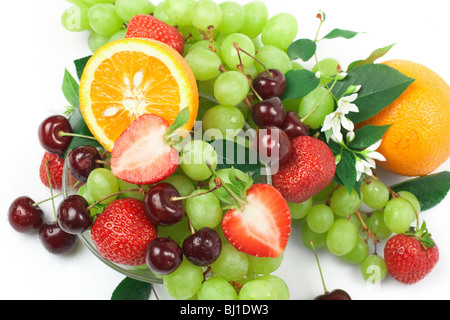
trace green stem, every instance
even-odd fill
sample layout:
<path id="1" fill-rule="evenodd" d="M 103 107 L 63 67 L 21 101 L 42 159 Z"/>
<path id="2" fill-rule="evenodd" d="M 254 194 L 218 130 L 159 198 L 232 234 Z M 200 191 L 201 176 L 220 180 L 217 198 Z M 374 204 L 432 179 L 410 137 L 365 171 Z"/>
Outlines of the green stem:
<path id="1" fill-rule="evenodd" d="M 97 141 L 96 138 L 89 136 L 78 134 L 73 133 L 69 133 L 61 131 L 60 133 L 59 131 L 59 135 L 63 137 L 66 136 L 76 137 L 88 139 L 92 140 Z"/>
<path id="2" fill-rule="evenodd" d="M 313 250 L 314 254 L 318 267 L 321 278 L 322 283 L 324 290 L 325 293 L 328 293 L 328 291 L 326 287 L 322 271 L 319 260 L 317 254 L 314 244 L 312 240 L 309 241 L 309 242 Z"/>
<path id="3" fill-rule="evenodd" d="M 200 193 L 183 197 L 171 197 L 170 200 L 171 201 L 173 202 L 185 200 L 196 197 L 205 195 L 213 192 L 217 190 L 222 187 L 222 183 L 220 179 L 218 178 L 217 178 L 213 181 L 217 184 L 216 185 L 213 189 Z"/>
<path id="4" fill-rule="evenodd" d="M 60 196 L 64 194 L 62 193 L 60 193 L 58 194 L 53 197 L 48 198 L 44 200 L 42 200 L 33 204 L 33 207 L 36 207 L 43 203 L 44 203 Z"/>
<path id="5" fill-rule="evenodd" d="M 118 192 L 113 193 L 97 201 L 90 205 L 87 209 L 88 211 L 90 210 L 97 205 L 106 200 L 110 198 L 124 193 L 131 192 L 140 192 L 144 193 L 145 191 L 145 189 L 141 187 L 141 188 L 130 189 L 126 190 L 122 190 Z"/>
<path id="6" fill-rule="evenodd" d="M 57 220 L 57 216 L 55 203 L 54 198 L 55 198 L 53 193 L 53 189 L 51 181 L 49 166 L 49 162 L 47 159 L 46 166 L 47 177 L 48 179 L 51 196 L 51 198 L 50 198 L 52 202 L 54 216 L 55 218 L 55 220 Z"/>
<path id="7" fill-rule="evenodd" d="M 331 87 L 332 88 L 329 88 L 327 92 L 318 104 L 303 118 L 300 120 L 303 122 L 307 120 L 317 109 L 327 97 L 332 91 L 332 90 L 337 82 L 338 77 L 335 77 L 335 78 Z"/>

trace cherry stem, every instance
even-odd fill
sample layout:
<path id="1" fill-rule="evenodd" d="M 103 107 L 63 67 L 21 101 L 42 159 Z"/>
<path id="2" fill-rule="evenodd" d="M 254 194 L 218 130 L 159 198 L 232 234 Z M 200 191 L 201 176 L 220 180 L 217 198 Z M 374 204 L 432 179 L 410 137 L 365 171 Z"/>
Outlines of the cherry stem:
<path id="1" fill-rule="evenodd" d="M 214 182 L 216 185 L 213 189 L 200 193 L 183 197 L 171 197 L 170 200 L 171 201 L 173 202 L 185 200 L 196 197 L 205 195 L 213 192 L 222 187 L 222 182 L 220 178 L 216 178 L 215 177 Z"/>
<path id="2" fill-rule="evenodd" d="M 258 59 L 254 56 L 249 53 L 240 47 L 238 43 L 234 42 L 233 44 L 236 49 L 237 50 L 242 52 L 250 57 L 260 64 L 265 70 L 270 78 L 272 75 L 268 68 Z"/>
<path id="3" fill-rule="evenodd" d="M 235 201 L 239 209 L 241 209 L 247 204 L 237 196 L 226 184 L 222 184 L 222 186 L 230 195 Z M 205 162 L 208 168 L 212 174 L 215 178 L 220 180 L 220 178 L 219 178 L 214 170 L 208 160 L 205 159 Z"/>
<path id="4" fill-rule="evenodd" d="M 41 204 L 51 200 L 58 197 L 63 195 L 63 193 L 60 193 L 52 197 L 42 200 L 38 202 L 36 202 L 31 206 L 35 207 L 39 206 Z"/>
<path id="5" fill-rule="evenodd" d="M 322 283 L 324 290 L 325 293 L 328 293 L 328 291 L 326 287 L 322 271 L 320 264 L 320 262 L 315 248 L 314 244 L 312 240 L 309 241 L 309 242 L 311 246 L 314 253 L 314 254 L 318 267 L 321 278 Z"/>
<path id="6" fill-rule="evenodd" d="M 262 101 L 263 99 L 261 97 L 254 88 L 252 83 L 251 78 L 247 77 L 246 73 L 245 72 L 240 53 L 240 51 L 242 51 L 244 52 L 240 47 L 238 43 L 234 42 L 233 44 L 237 52 L 240 63 L 238 66 L 238 68 L 248 79 L 250 87 L 252 90 L 252 91 L 259 101 Z M 269 71 L 267 71 L 269 75 L 270 77 L 270 75 Z M 255 60 L 257 59 L 253 57 Z"/>
<path id="7" fill-rule="evenodd" d="M 57 219 L 56 208 L 54 198 L 55 198 L 53 193 L 53 189 L 51 180 L 49 166 L 49 162 L 47 159 L 46 164 L 46 171 L 49 184 L 50 191 L 51 195 L 51 198 L 50 198 L 52 202 L 54 216 L 56 221 Z"/>
<path id="8" fill-rule="evenodd" d="M 81 135 L 82 134 L 69 133 L 62 131 L 60 131 L 59 134 L 62 138 L 63 137 L 67 136 L 83 138 L 93 140 L 97 141 L 95 140 L 97 139 L 91 136 Z"/>
<path id="9" fill-rule="evenodd" d="M 97 201 L 90 205 L 87 209 L 90 210 L 97 205 L 106 200 L 110 198 L 124 193 L 131 192 L 140 192 L 144 194 L 147 191 L 142 187 L 138 188 L 137 188 L 125 190 L 118 191 L 120 192 L 113 193 L 104 198 Z"/>

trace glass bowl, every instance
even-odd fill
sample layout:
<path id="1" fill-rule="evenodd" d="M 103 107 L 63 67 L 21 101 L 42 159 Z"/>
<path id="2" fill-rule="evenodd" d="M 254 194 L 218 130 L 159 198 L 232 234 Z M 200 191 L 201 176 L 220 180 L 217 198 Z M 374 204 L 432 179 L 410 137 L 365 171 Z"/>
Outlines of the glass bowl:
<path id="1" fill-rule="evenodd" d="M 118 264 L 110 261 L 102 257 L 98 252 L 91 237 L 90 230 L 89 230 L 78 236 L 79 238 L 84 245 L 88 248 L 90 252 L 109 267 L 127 277 L 140 281 L 155 284 L 162 284 L 163 280 L 152 272 L 146 265 L 138 267 Z M 69 183 L 69 170 L 67 165 L 68 161 L 66 161 L 64 166 L 63 175 L 63 196 L 64 198 L 77 193 L 78 189 Z M 263 166 L 262 170 L 266 172 L 255 179 L 254 183 L 264 183 L 271 184 L 271 177 L 268 173 L 269 171 L 268 167 Z M 159 294 L 160 297 L 163 294 Z"/>

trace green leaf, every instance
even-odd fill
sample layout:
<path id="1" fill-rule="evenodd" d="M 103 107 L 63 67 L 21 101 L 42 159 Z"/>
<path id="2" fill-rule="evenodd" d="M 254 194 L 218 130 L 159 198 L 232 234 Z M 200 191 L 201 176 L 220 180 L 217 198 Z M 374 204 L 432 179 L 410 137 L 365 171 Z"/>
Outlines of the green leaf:
<path id="1" fill-rule="evenodd" d="M 378 59 L 382 57 L 387 53 L 391 50 L 390 49 L 396 44 L 392 44 L 392 45 L 377 49 L 372 52 L 369 57 L 363 60 L 359 60 L 352 62 L 349 66 L 347 70 L 348 71 L 356 67 L 367 64 L 370 64 L 374 62 Z"/>
<path id="2" fill-rule="evenodd" d="M 167 133 L 168 134 L 173 133 L 173 132 L 182 127 L 189 121 L 190 117 L 190 111 L 188 107 L 186 107 L 179 112 L 175 120 L 173 126 L 172 124 Z"/>
<path id="3" fill-rule="evenodd" d="M 422 211 L 430 209 L 439 204 L 446 196 L 450 188 L 450 172 L 444 171 L 439 173 L 417 178 L 411 179 L 401 183 L 391 186 L 391 189 L 396 192 L 403 191 L 408 191 L 414 194 L 420 202 Z"/>
<path id="4" fill-rule="evenodd" d="M 78 105 L 74 110 L 68 118 L 72 128 L 73 133 L 85 136 L 93 137 L 93 136 L 84 120 L 80 109 Z M 79 137 L 73 137 L 71 142 L 66 152 L 66 155 L 72 150 L 79 146 L 86 145 L 93 146 L 97 148 L 102 148 L 101 144 L 98 141 L 90 139 Z"/>
<path id="5" fill-rule="evenodd" d="M 352 192 L 356 182 L 357 173 L 356 170 L 356 160 L 354 154 L 348 150 L 344 149 L 342 153 L 341 161 L 338 164 L 336 168 L 336 175 L 339 179 L 342 185 L 346 187 L 349 192 Z"/>
<path id="6" fill-rule="evenodd" d="M 258 154 L 255 150 L 230 140 L 222 140 L 218 139 L 220 140 L 215 140 L 208 142 L 213 146 L 216 151 L 218 157 L 218 161 L 217 170 L 234 167 L 234 168 L 250 175 L 254 179 L 261 175 L 261 170 L 262 166 L 259 160 Z"/>
<path id="7" fill-rule="evenodd" d="M 355 132 L 355 137 L 353 141 L 348 144 L 348 147 L 355 149 L 364 149 L 371 146 L 380 140 L 389 128 L 391 125 L 379 126 L 368 125 L 356 131 Z"/>
<path id="8" fill-rule="evenodd" d="M 132 278 L 127 277 L 117 286 L 112 295 L 111 300 L 149 300 L 152 288 L 151 284 L 144 282 L 132 279 Z"/>
<path id="9" fill-rule="evenodd" d="M 77 106 L 79 103 L 79 86 L 77 82 L 72 76 L 66 68 L 65 71 L 63 80 L 62 89 L 62 90 L 65 97 L 69 103 L 73 106 Z"/>
<path id="10" fill-rule="evenodd" d="M 358 106 L 359 112 L 353 112 L 348 115 L 349 119 L 355 123 L 359 123 L 370 118 L 395 101 L 409 86 L 415 80 L 404 75 L 395 69 L 385 65 L 377 64 L 367 64 L 355 68 L 349 71 L 346 78 L 337 82 L 333 89 L 333 94 L 339 98 L 345 93 L 350 86 L 354 86 L 361 85 L 361 89 L 358 93 L 358 97 L 354 103 Z"/>
<path id="11" fill-rule="evenodd" d="M 348 30 L 339 29 L 337 28 L 335 29 L 334 29 L 325 36 L 324 35 L 323 39 L 330 39 L 341 38 L 350 39 L 354 37 L 361 32 L 357 32 Z"/>
<path id="12" fill-rule="evenodd" d="M 305 69 L 301 70 L 291 70 L 286 73 L 286 88 L 282 97 L 282 100 L 291 99 L 299 99 L 305 96 L 309 93 L 316 89 L 320 82 L 320 79 L 317 78 L 314 73 L 308 70 Z"/>
<path id="13" fill-rule="evenodd" d="M 313 41 L 309 39 L 299 39 L 294 42 L 289 46 L 288 50 L 288 54 L 291 60 L 294 60 L 301 59 L 306 62 L 307 61 L 315 54 L 317 47 L 316 42 Z"/>
<path id="14" fill-rule="evenodd" d="M 88 57 L 81 58 L 74 61 L 78 78 L 79 79 L 81 79 L 82 74 L 87 63 L 92 56 L 86 56 Z"/>

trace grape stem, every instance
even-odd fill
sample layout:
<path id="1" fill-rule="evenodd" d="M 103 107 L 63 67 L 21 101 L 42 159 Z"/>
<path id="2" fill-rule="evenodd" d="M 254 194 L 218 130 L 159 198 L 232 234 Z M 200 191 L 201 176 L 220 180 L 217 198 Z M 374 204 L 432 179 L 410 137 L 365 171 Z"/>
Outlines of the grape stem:
<path id="1" fill-rule="evenodd" d="M 213 46 L 213 34 L 214 26 L 209 26 L 208 29 L 210 31 L 209 40 L 209 47 L 212 52 L 216 53 L 217 51 Z"/>
<path id="2" fill-rule="evenodd" d="M 355 214 L 362 226 L 364 231 L 367 232 L 368 235 L 366 239 L 365 240 L 367 244 L 369 238 L 372 237 L 374 240 L 374 245 L 375 247 L 374 252 L 376 255 L 377 244 L 381 242 L 377 237 L 368 227 L 364 221 L 361 215 L 361 213 L 360 211 L 356 211 Z"/>

